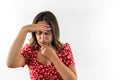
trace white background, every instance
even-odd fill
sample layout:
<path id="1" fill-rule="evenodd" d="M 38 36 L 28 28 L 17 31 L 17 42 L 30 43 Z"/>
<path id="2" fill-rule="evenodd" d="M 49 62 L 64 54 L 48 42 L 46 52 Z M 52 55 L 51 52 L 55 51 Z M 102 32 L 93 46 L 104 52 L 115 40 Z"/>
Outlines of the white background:
<path id="1" fill-rule="evenodd" d="M 118 0 L 2 0 L 4 1 L 0 1 L 0 8 L 1 12 L 0 13 L 0 38 L 1 36 L 0 43 L 0 76 L 1 80 L 30 80 L 27 65 L 23 68 L 16 68 L 12 69 L 7 67 L 6 64 L 6 60 L 8 53 L 10 47 L 17 34 L 21 28 L 22 26 L 33 23 L 32 22 L 32 21 L 36 14 L 42 11 L 49 10 L 53 12 L 56 16 L 58 20 L 60 27 L 60 31 L 61 35 L 60 37 L 61 41 L 65 43 L 66 42 L 70 43 L 73 53 L 75 60 L 78 77 L 78 80 L 120 80 L 120 1 Z M 28 41 L 30 35 L 28 35 L 26 42 Z"/>

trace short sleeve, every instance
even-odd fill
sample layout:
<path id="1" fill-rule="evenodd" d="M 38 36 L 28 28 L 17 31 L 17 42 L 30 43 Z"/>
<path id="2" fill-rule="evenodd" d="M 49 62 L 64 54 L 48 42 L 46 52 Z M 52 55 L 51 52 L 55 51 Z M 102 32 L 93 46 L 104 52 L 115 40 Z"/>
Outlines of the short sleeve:
<path id="1" fill-rule="evenodd" d="M 28 45 L 30 44 L 26 44 L 21 51 L 21 53 L 24 57 L 25 59 L 25 64 L 28 64 L 30 60 L 31 47 Z"/>
<path id="2" fill-rule="evenodd" d="M 69 67 L 75 65 L 74 59 L 70 45 L 67 43 L 65 44 L 64 45 L 64 46 L 62 50 L 63 50 L 62 53 L 63 53 L 62 56 L 62 60 L 65 65 Z"/>

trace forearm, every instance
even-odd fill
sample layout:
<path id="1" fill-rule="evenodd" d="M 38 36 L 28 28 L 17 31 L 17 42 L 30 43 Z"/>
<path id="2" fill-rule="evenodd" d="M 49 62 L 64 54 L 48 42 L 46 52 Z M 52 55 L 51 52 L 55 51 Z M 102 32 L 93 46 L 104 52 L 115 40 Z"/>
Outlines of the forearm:
<path id="1" fill-rule="evenodd" d="M 77 78 L 74 72 L 71 70 L 66 66 L 64 66 L 66 65 L 62 63 L 59 59 L 60 58 L 57 58 L 53 60 L 53 65 L 54 63 L 55 67 L 63 79 L 64 80 L 77 80 Z"/>
<path id="2" fill-rule="evenodd" d="M 18 34 L 10 49 L 8 56 L 7 64 L 8 66 L 16 64 L 17 60 L 21 54 L 20 54 L 23 44 L 25 40 L 26 34 L 27 36 L 27 31 L 23 30 L 25 29 L 23 27 Z"/>

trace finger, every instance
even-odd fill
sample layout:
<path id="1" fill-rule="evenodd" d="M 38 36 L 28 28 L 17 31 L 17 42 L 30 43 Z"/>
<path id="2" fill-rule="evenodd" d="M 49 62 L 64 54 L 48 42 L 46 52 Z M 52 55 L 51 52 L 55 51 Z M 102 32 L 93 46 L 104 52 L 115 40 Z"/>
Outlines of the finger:
<path id="1" fill-rule="evenodd" d="M 41 53 L 42 54 L 44 55 L 44 52 L 42 50 Z"/>
<path id="2" fill-rule="evenodd" d="M 48 46 L 52 47 L 52 46 L 51 42 L 52 44 L 51 40 L 48 44 Z"/>
<path id="3" fill-rule="evenodd" d="M 46 24 L 43 26 L 50 28 L 50 25 L 46 25 Z"/>
<path id="4" fill-rule="evenodd" d="M 51 47 L 52 46 L 50 42 L 49 44 L 47 45 Z"/>
<path id="5" fill-rule="evenodd" d="M 43 45 L 42 44 L 40 50 L 44 50 L 45 46 Z"/>
<path id="6" fill-rule="evenodd" d="M 46 27 L 50 27 L 50 25 L 44 23 L 38 22 L 37 25 Z"/>
<path id="7" fill-rule="evenodd" d="M 44 47 L 41 47 L 40 50 L 43 51 L 44 49 Z"/>
<path id="8" fill-rule="evenodd" d="M 45 48 L 43 47 L 41 47 L 40 50 L 43 55 L 44 53 Z"/>

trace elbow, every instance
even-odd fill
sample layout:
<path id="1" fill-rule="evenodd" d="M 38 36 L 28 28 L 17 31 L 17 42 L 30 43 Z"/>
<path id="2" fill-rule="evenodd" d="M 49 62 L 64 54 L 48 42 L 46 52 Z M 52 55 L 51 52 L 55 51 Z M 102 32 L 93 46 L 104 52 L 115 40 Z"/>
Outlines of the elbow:
<path id="1" fill-rule="evenodd" d="M 77 75 L 75 75 L 69 80 L 77 80 Z"/>
<path id="2" fill-rule="evenodd" d="M 77 80 L 77 74 L 76 74 L 72 76 L 71 75 L 71 79 L 67 79 L 70 80 Z M 70 78 L 70 77 L 69 77 L 69 78 Z"/>
<path id="3" fill-rule="evenodd" d="M 10 65 L 7 64 L 7 67 L 12 68 L 14 68 L 14 66 Z"/>
<path id="4" fill-rule="evenodd" d="M 11 68 L 15 68 L 15 66 L 11 64 L 7 64 L 7 67 Z"/>
<path id="5" fill-rule="evenodd" d="M 7 67 L 12 68 L 14 67 L 10 64 L 8 63 L 7 63 L 6 62 Z"/>
<path id="6" fill-rule="evenodd" d="M 7 67 L 11 68 L 15 68 L 14 64 L 9 62 L 8 60 L 6 63 Z"/>
<path id="7" fill-rule="evenodd" d="M 65 80 L 77 80 L 77 76 L 72 76 L 67 79 Z"/>
<path id="8" fill-rule="evenodd" d="M 76 77 L 72 80 L 77 80 L 77 77 Z"/>
<path id="9" fill-rule="evenodd" d="M 77 80 L 77 77 L 72 77 L 74 78 L 70 79 L 71 80 Z"/>

